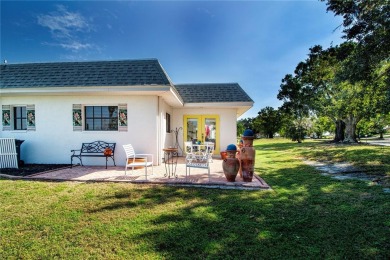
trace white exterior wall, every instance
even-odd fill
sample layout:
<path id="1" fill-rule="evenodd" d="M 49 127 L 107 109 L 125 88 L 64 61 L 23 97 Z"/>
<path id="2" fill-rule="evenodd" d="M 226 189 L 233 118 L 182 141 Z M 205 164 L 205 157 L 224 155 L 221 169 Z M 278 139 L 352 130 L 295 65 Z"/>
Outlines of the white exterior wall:
<path id="1" fill-rule="evenodd" d="M 154 165 L 161 164 L 163 155 L 162 149 L 175 144 L 175 133 L 166 133 L 166 113 L 171 114 L 171 129 L 182 127 L 178 136 L 180 146 L 183 148 L 183 121 L 184 115 L 219 115 L 220 122 L 219 137 L 219 151 L 225 150 L 228 144 L 236 143 L 236 120 L 237 108 L 173 108 L 166 103 L 163 98 L 155 96 L 130 96 L 122 95 L 100 96 L 83 95 L 77 96 L 59 96 L 24 96 L 0 97 L 0 105 L 35 105 L 36 125 L 36 131 L 0 131 L 0 137 L 8 137 L 25 140 L 21 147 L 21 159 L 28 163 L 46 163 L 65 164 L 70 163 L 71 149 L 80 149 L 83 142 L 103 141 L 116 143 L 115 158 L 117 165 L 124 165 L 125 154 L 121 145 L 131 143 L 134 147 L 137 153 L 150 153 L 154 155 Z M 100 106 L 115 105 L 127 103 L 128 119 L 128 132 L 108 131 L 73 131 L 73 123 L 72 112 L 73 104 L 92 105 Z M 85 157 L 82 162 L 86 165 L 105 165 L 105 158 L 89 158 Z M 79 163 L 78 159 L 74 159 L 73 163 Z M 110 158 L 107 165 L 112 165 Z"/>
<path id="2" fill-rule="evenodd" d="M 173 123 L 173 111 L 171 107 L 160 97 L 159 100 L 159 105 L 160 125 L 160 129 L 161 137 L 160 136 L 161 143 L 160 141 L 161 145 L 159 148 L 160 160 L 160 165 L 162 162 L 161 158 L 163 158 L 163 148 L 167 148 L 171 146 L 173 147 L 175 142 L 175 137 L 174 133 L 167 133 L 166 130 L 166 124 L 167 122 L 166 113 L 170 114 L 171 118 L 171 130 L 174 130 Z"/>
<path id="3" fill-rule="evenodd" d="M 173 112 L 174 116 L 172 120 L 172 128 L 179 127 L 184 127 L 183 125 L 184 115 L 219 115 L 220 122 L 219 137 L 219 146 L 220 144 L 219 150 L 222 151 L 226 150 L 227 145 L 232 144 L 236 144 L 236 134 L 237 130 L 236 125 L 237 119 L 236 115 L 238 110 L 233 108 L 231 109 L 205 108 L 187 108 L 179 109 L 175 108 Z M 179 134 L 179 141 L 182 148 L 184 144 L 183 137 L 184 135 L 182 129 Z"/>
<path id="4" fill-rule="evenodd" d="M 1 105 L 22 105 L 35 104 L 36 127 L 36 131 L 3 131 L 1 128 L 0 137 L 8 137 L 25 140 L 21 147 L 21 159 L 28 163 L 46 163 L 65 164 L 70 163 L 71 149 L 80 149 L 83 142 L 91 142 L 99 140 L 103 141 L 116 143 L 115 156 L 116 165 L 124 165 L 125 161 L 125 153 L 121 145 L 131 143 L 137 153 L 149 153 L 154 154 L 154 160 L 157 165 L 160 146 L 158 146 L 159 135 L 158 131 L 160 123 L 158 118 L 159 104 L 158 97 L 154 96 L 81 96 L 30 96 L 1 97 L 0 102 Z M 127 102 L 128 120 L 128 132 L 108 131 L 73 131 L 72 104 L 93 105 L 111 105 L 116 106 Z M 86 165 L 105 165 L 105 158 L 89 158 L 85 157 L 82 162 Z M 112 165 L 112 162 L 109 158 L 108 165 Z M 78 163 L 78 158 L 72 162 Z"/>

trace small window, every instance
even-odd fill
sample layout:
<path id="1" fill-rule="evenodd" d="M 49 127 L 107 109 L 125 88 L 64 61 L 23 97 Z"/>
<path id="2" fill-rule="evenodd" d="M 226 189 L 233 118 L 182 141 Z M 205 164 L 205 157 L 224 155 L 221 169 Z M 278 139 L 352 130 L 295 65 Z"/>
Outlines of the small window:
<path id="1" fill-rule="evenodd" d="M 22 107 L 14 107 L 14 130 L 27 130 L 27 118 L 26 107 L 24 106 L 20 106 Z"/>
<path id="2" fill-rule="evenodd" d="M 118 106 L 85 106 L 85 131 L 118 131 Z"/>
<path id="3" fill-rule="evenodd" d="M 169 133 L 171 132 L 171 118 L 169 113 L 166 113 L 166 132 Z"/>

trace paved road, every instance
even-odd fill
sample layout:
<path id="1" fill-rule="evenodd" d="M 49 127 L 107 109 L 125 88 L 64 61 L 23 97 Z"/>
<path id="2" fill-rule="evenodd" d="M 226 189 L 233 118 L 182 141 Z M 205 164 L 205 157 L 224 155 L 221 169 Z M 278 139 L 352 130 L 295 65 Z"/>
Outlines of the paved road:
<path id="1" fill-rule="evenodd" d="M 376 139 L 365 139 L 367 140 L 363 139 L 361 141 L 362 143 L 367 142 L 367 143 L 375 145 L 390 146 L 390 138 L 386 138 L 382 140 Z"/>

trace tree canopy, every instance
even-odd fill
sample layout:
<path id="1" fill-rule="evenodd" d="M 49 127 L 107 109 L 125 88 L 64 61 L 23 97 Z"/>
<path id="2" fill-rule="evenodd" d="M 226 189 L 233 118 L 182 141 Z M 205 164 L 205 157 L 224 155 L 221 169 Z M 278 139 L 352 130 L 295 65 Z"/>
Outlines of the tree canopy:
<path id="1" fill-rule="evenodd" d="M 283 120 L 290 120 L 289 127 L 283 126 L 284 131 L 291 136 L 297 136 L 298 142 L 305 129 L 308 117 L 317 118 L 327 118 L 333 122 L 335 131 L 334 141 L 357 141 L 357 126 L 361 120 L 364 124 L 371 125 L 379 130 L 387 121 L 390 110 L 390 0 L 320 0 L 327 3 L 327 11 L 332 11 L 336 15 L 343 17 L 343 37 L 347 41 L 337 46 L 331 46 L 325 50 L 320 44 L 310 48 L 307 59 L 298 63 L 293 74 L 287 74 L 282 80 L 277 98 L 283 101 L 283 105 L 278 110 L 286 115 Z M 258 123 L 266 133 L 265 123 L 272 110 L 268 107 L 261 110 L 258 117 L 254 122 Z"/>
<path id="2" fill-rule="evenodd" d="M 335 15 L 343 16 L 343 26 L 344 38 L 348 41 L 354 41 L 358 43 L 356 54 L 354 58 L 350 60 L 349 66 L 350 70 L 350 79 L 360 81 L 365 80 L 371 77 L 374 70 L 385 60 L 389 61 L 390 57 L 390 4 L 388 0 L 320 0 L 326 2 L 327 10 L 335 13 Z M 386 69 L 388 74 L 390 69 Z"/>
<path id="3" fill-rule="evenodd" d="M 268 107 L 263 108 L 258 114 L 256 121 L 259 132 L 261 132 L 268 138 L 273 138 L 275 133 L 280 130 L 282 122 L 282 116 L 279 110 L 276 110 L 272 107 L 266 106 Z"/>

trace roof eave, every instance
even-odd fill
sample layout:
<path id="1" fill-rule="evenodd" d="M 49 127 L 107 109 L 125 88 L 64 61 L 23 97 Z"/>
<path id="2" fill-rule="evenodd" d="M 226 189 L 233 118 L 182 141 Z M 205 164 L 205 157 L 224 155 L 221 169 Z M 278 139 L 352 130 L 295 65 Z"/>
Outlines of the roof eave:
<path id="1" fill-rule="evenodd" d="M 35 94 L 39 94 L 43 95 L 47 94 L 49 95 L 54 94 L 70 94 L 75 93 L 79 94 L 86 93 L 116 93 L 129 92 L 134 93 L 136 92 L 141 93 L 145 92 L 146 93 L 155 92 L 156 94 L 160 92 L 163 93 L 167 91 L 170 91 L 171 87 L 170 85 L 136 85 L 132 86 L 86 86 L 64 87 L 54 87 L 16 88 L 4 88 L 0 89 L 0 95 L 12 95 Z"/>
<path id="2" fill-rule="evenodd" d="M 254 102 L 252 101 L 236 101 L 234 102 L 199 102 L 197 103 L 193 102 L 189 103 L 185 103 L 184 106 L 189 107 L 234 107 L 249 106 L 253 106 Z"/>
<path id="3" fill-rule="evenodd" d="M 254 103 L 253 101 L 249 101 L 245 102 L 220 102 L 200 103 L 185 103 L 184 106 L 186 108 L 233 108 L 237 110 L 237 118 L 239 117 L 251 108 L 253 107 Z"/>
<path id="4" fill-rule="evenodd" d="M 184 103 L 183 103 L 182 99 L 175 90 L 173 87 L 168 91 L 166 92 L 162 95 L 161 95 L 163 99 L 164 99 L 166 103 L 173 107 L 183 107 Z"/>

